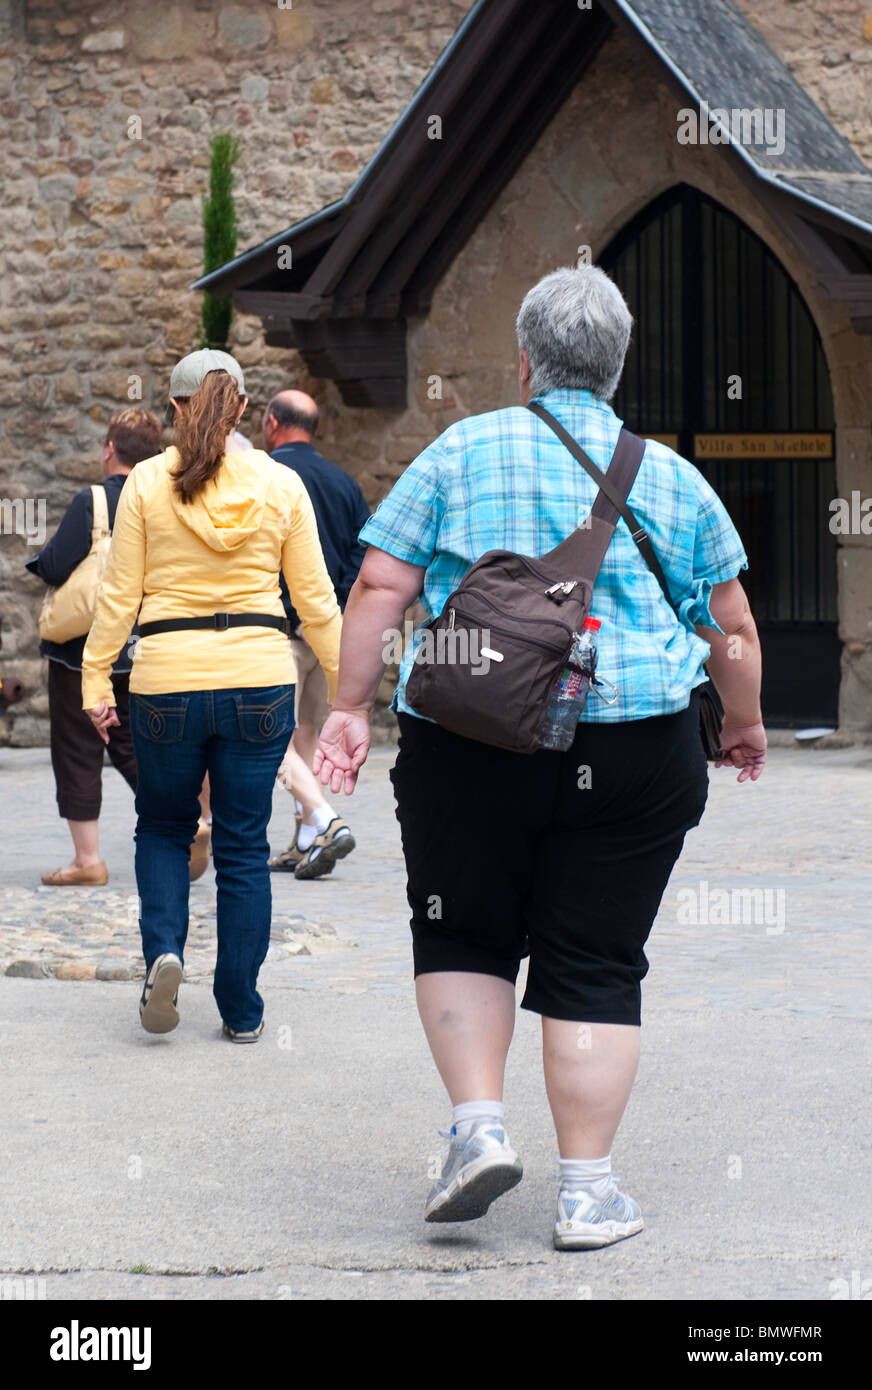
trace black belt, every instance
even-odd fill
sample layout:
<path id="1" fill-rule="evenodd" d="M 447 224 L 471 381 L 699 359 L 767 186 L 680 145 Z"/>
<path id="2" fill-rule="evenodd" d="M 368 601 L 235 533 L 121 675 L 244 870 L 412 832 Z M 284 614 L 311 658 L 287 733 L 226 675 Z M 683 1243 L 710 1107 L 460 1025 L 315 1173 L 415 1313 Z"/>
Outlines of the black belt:
<path id="1" fill-rule="evenodd" d="M 275 628 L 289 638 L 292 633 L 289 619 L 269 615 L 246 613 L 217 613 L 209 616 L 159 620 L 142 624 L 138 628 L 140 638 L 167 632 L 187 630 L 215 630 L 222 631 L 232 627 L 264 627 Z"/>

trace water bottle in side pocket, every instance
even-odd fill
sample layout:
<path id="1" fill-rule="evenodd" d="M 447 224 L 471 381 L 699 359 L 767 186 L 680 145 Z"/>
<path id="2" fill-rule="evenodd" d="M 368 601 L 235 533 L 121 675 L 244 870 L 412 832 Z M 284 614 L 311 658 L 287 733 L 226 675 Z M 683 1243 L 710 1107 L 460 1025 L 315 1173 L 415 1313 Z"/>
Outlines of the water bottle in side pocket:
<path id="1" fill-rule="evenodd" d="M 596 671 L 597 651 L 594 638 L 601 625 L 598 619 L 587 617 L 580 634 L 576 634 L 567 662 L 551 690 L 540 737 L 540 747 L 554 751 L 566 751 L 572 744 L 577 728 L 579 717 L 585 705 L 589 688 Z"/>

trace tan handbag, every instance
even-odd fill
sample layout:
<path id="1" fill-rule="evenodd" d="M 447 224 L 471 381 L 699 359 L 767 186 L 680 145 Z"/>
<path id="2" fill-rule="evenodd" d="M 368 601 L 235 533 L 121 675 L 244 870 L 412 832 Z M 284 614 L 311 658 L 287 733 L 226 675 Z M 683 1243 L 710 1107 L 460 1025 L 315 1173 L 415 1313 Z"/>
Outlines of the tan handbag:
<path id="1" fill-rule="evenodd" d="M 63 643 L 88 633 L 95 616 L 99 591 L 108 558 L 111 539 L 106 491 L 102 485 L 92 485 L 93 524 L 90 551 L 61 587 L 49 589 L 40 612 L 38 623 L 40 638 L 56 643 Z"/>

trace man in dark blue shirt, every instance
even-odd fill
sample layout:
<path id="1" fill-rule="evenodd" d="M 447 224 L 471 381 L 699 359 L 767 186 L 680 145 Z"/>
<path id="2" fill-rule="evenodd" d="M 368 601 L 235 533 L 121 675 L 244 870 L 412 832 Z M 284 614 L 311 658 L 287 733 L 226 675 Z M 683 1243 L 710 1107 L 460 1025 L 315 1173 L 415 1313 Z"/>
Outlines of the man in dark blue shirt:
<path id="1" fill-rule="evenodd" d="M 316 451 L 311 443 L 320 419 L 315 400 L 299 390 L 285 390 L 274 397 L 265 410 L 262 429 L 265 446 L 273 458 L 298 472 L 312 502 L 325 561 L 342 610 L 361 565 L 365 549 L 357 536 L 371 514 L 359 487 L 347 473 Z M 301 632 L 300 622 L 282 578 L 283 599 L 292 627 L 292 646 L 297 672 L 294 734 L 279 778 L 292 791 L 297 803 L 297 830 L 290 848 L 270 862 L 273 869 L 294 872 L 301 880 L 329 874 L 338 858 L 346 856 L 355 845 L 349 829 L 325 801 L 311 769 L 319 733 L 329 711 L 325 676 Z"/>

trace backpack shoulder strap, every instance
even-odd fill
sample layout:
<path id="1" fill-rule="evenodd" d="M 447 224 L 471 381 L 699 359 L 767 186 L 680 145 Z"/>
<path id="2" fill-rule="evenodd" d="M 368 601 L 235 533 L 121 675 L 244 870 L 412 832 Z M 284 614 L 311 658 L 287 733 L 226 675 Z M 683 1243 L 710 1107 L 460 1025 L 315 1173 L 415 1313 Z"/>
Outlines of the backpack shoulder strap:
<path id="1" fill-rule="evenodd" d="M 107 495 L 105 489 L 101 484 L 91 486 L 93 517 L 92 530 L 92 542 L 94 538 L 93 532 L 98 532 L 111 535 L 109 521 Z"/>
<path id="2" fill-rule="evenodd" d="M 639 524 L 626 501 L 644 455 L 645 442 L 623 427 L 606 475 L 593 462 L 573 437 L 553 415 L 537 402 L 531 402 L 527 408 L 549 426 L 600 488 L 591 512 L 591 521 L 598 520 L 608 528 L 607 534 L 601 527 L 590 528 L 600 539 L 596 550 L 602 549 L 593 578 L 601 563 L 620 515 L 626 522 L 633 540 L 658 582 L 671 607 L 675 607 L 661 566 L 647 532 Z"/>

